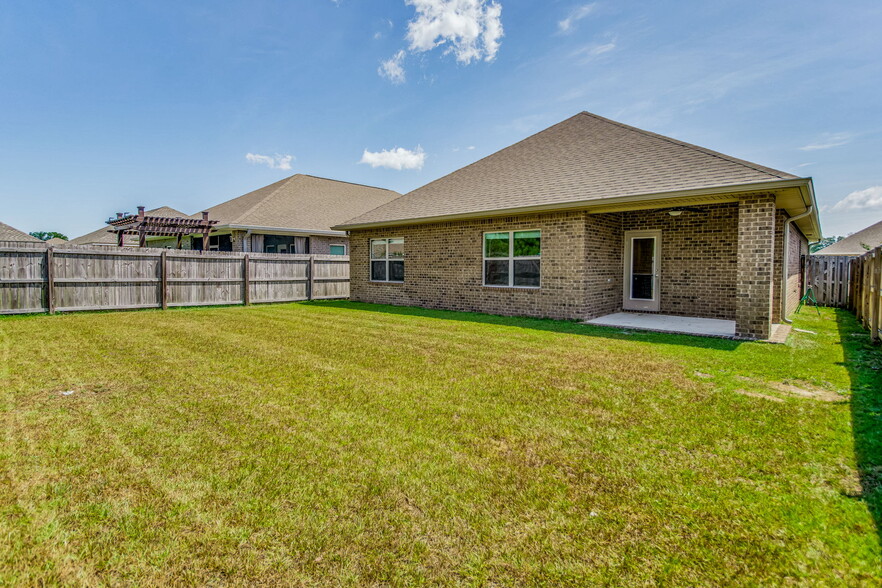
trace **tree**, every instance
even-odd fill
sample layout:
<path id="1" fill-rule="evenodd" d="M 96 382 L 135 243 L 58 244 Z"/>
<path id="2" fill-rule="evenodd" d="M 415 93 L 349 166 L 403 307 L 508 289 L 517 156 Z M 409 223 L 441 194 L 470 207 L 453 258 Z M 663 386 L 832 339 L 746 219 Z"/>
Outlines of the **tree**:
<path id="1" fill-rule="evenodd" d="M 64 240 L 68 240 L 68 237 L 63 234 L 57 232 L 51 231 L 50 232 L 44 231 L 35 231 L 30 233 L 30 235 L 36 238 L 41 240 L 46 241 L 53 238 L 59 238 Z"/>
<path id="2" fill-rule="evenodd" d="M 842 236 L 834 236 L 832 237 L 826 237 L 817 242 L 810 245 L 810 253 L 814 253 L 845 238 Z"/>

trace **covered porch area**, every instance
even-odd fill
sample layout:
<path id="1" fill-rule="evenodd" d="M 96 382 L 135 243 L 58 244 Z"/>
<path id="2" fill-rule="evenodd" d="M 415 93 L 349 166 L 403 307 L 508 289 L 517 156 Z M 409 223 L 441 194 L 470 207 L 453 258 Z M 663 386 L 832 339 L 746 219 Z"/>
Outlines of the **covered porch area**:
<path id="1" fill-rule="evenodd" d="M 725 195 L 693 201 L 687 205 L 645 208 L 645 204 L 633 204 L 630 210 L 615 211 L 605 207 L 590 210 L 588 215 L 587 248 L 590 261 L 586 323 L 654 331 L 723 337 L 768 340 L 772 334 L 772 323 L 780 321 L 774 302 L 779 264 L 780 248 L 776 248 L 776 231 L 787 215 L 776 209 L 775 198 L 771 193 L 736 197 Z"/>
<path id="2" fill-rule="evenodd" d="M 586 324 L 641 330 L 717 337 L 736 338 L 736 322 L 732 320 L 659 314 L 653 313 L 627 312 L 617 312 L 586 321 Z"/>

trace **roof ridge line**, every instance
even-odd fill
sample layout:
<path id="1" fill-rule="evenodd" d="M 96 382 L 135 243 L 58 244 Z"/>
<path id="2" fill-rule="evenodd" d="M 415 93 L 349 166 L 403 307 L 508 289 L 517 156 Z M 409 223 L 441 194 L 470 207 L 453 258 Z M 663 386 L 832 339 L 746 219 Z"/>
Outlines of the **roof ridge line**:
<path id="1" fill-rule="evenodd" d="M 396 191 L 387 188 L 354 182 L 332 178 L 323 177 L 310 174 L 294 174 L 297 175 L 322 180 L 335 182 L 348 184 L 358 186 L 387 191 L 392 192 Z"/>
<path id="2" fill-rule="evenodd" d="M 729 162 L 734 163 L 764 174 L 781 179 L 788 179 L 783 176 L 771 173 L 767 170 L 783 173 L 788 173 L 764 166 L 756 167 L 760 164 L 754 164 L 746 160 L 732 157 L 716 151 L 670 137 L 635 127 L 583 110 L 580 114 L 586 115 L 605 122 L 616 125 L 622 128 L 671 143 L 709 155 Z"/>

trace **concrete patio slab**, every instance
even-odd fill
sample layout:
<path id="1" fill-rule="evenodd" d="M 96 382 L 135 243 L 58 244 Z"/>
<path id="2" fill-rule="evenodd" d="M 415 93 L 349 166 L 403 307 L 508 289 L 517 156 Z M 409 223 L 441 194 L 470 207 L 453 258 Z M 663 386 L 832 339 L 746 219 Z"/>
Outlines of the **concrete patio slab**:
<path id="1" fill-rule="evenodd" d="M 587 324 L 643 330 L 731 338 L 736 336 L 735 321 L 703 318 L 644 313 L 626 312 L 618 312 L 593 319 L 585 322 Z"/>

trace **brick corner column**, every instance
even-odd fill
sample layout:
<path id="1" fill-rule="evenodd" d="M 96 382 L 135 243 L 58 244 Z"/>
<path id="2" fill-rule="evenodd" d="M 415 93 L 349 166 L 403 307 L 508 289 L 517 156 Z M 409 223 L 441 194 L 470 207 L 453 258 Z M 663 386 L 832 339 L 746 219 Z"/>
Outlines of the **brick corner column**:
<path id="1" fill-rule="evenodd" d="M 231 239 L 232 251 L 237 252 L 248 252 L 250 249 L 250 243 L 246 243 L 247 238 L 247 231 L 233 230 L 231 233 Z"/>
<path id="2" fill-rule="evenodd" d="M 767 339 L 771 333 L 774 272 L 775 224 L 775 201 L 772 195 L 746 197 L 739 201 L 738 222 L 737 278 L 736 319 L 736 332 L 738 336 L 756 339 Z"/>

